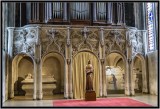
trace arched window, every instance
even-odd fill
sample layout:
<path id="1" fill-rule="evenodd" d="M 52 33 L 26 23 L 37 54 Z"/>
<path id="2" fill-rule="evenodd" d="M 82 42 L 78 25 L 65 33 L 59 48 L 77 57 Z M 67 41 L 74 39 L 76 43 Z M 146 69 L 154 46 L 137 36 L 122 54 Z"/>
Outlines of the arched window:
<path id="1" fill-rule="evenodd" d="M 155 17 L 156 19 L 155 14 L 156 16 L 155 11 L 155 4 L 153 3 L 147 3 L 147 23 L 148 37 L 148 51 L 154 51 L 156 48 L 156 40 L 155 42 L 156 38 L 156 29 L 155 26 L 156 28 L 155 24 L 156 20 Z"/>

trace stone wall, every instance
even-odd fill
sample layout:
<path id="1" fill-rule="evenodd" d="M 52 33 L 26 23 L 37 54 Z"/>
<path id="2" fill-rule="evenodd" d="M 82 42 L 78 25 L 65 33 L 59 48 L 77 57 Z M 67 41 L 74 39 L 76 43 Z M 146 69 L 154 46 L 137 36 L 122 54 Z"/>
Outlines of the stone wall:
<path id="1" fill-rule="evenodd" d="M 148 58 L 148 64 L 149 78 L 149 93 L 152 94 L 157 95 L 158 91 L 157 93 L 157 89 L 158 85 L 157 87 L 158 80 L 158 76 L 157 71 L 158 73 L 158 67 L 157 69 L 158 65 L 158 62 L 157 51 L 153 52 L 147 54 Z"/>

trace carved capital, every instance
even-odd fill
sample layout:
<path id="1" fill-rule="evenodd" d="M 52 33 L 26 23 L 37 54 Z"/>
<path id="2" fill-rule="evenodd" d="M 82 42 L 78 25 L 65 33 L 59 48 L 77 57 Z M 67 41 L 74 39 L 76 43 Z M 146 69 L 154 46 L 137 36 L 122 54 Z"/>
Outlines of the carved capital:
<path id="1" fill-rule="evenodd" d="M 100 59 L 100 60 L 103 65 L 105 60 L 104 59 Z"/>
<path id="2" fill-rule="evenodd" d="M 67 59 L 67 64 L 70 65 L 71 61 L 71 59 Z"/>
<path id="3" fill-rule="evenodd" d="M 40 59 L 39 58 L 35 58 L 35 61 L 38 65 L 40 63 Z"/>
<path id="4" fill-rule="evenodd" d="M 128 59 L 128 63 L 131 64 L 132 60 L 133 59 Z"/>

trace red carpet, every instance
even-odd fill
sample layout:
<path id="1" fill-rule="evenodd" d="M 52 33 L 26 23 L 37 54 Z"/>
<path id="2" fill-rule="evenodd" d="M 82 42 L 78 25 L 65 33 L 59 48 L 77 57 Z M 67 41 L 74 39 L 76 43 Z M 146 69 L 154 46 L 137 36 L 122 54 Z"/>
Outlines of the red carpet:
<path id="1" fill-rule="evenodd" d="M 60 107 L 152 107 L 151 105 L 143 103 L 144 102 L 139 102 L 139 101 L 128 98 L 97 98 L 97 100 L 96 101 L 92 101 L 78 100 L 54 100 L 53 102 L 53 106 Z"/>

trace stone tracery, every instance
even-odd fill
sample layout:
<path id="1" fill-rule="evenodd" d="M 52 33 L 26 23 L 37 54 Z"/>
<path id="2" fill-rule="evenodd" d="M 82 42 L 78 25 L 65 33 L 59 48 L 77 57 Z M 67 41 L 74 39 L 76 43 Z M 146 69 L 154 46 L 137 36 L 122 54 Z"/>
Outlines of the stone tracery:
<path id="1" fill-rule="evenodd" d="M 84 27 L 77 27 L 75 28 L 74 26 L 70 27 L 52 26 L 42 26 L 38 28 L 36 27 L 26 27 L 25 29 L 17 28 L 13 31 L 14 35 L 13 45 L 14 55 L 24 52 L 28 53 L 32 56 L 33 56 L 37 65 L 42 63 L 41 62 L 41 57 L 39 56 L 42 56 L 50 52 L 55 52 L 59 53 L 64 56 L 67 60 L 67 64 L 70 59 L 70 64 L 72 64 L 72 59 L 74 55 L 81 51 L 89 51 L 95 54 L 99 59 L 100 60 L 104 60 L 102 64 L 102 69 L 105 68 L 103 63 L 105 62 L 104 57 L 105 59 L 105 55 L 107 55 L 112 52 L 116 51 L 122 53 L 129 60 L 134 57 L 127 57 L 127 55 L 131 53 L 133 55 L 137 53 L 139 53 L 143 54 L 143 45 L 142 47 L 144 31 L 142 31 L 135 29 L 125 29 L 127 28 L 119 29 L 110 29 L 103 27 Z M 66 81 L 67 83 L 65 84 L 72 84 L 71 81 Z M 67 69 L 71 69 L 72 65 L 68 65 L 69 68 L 64 68 Z M 103 77 L 102 82 L 103 80 L 102 85 L 105 85 L 104 81 L 105 81 Z M 102 78 L 103 76 L 103 72 L 106 70 L 102 70 Z M 126 93 L 130 89 L 125 89 Z M 37 46 L 37 40 L 40 45 Z M 66 70 L 68 73 L 72 70 Z M 129 51 L 127 50 L 131 50 L 131 52 Z M 69 78 L 71 77 L 67 77 L 65 78 Z M 71 96 L 73 95 L 69 95 L 67 96 Z M 125 45 L 128 44 L 128 46 Z M 72 94 L 71 91 L 70 94 Z M 72 53 L 69 52 L 71 51 Z"/>

